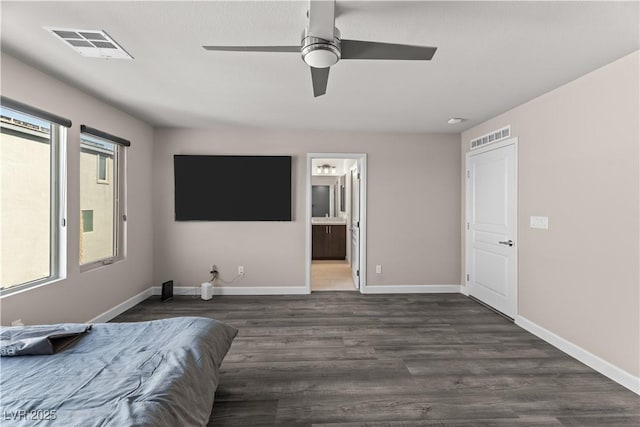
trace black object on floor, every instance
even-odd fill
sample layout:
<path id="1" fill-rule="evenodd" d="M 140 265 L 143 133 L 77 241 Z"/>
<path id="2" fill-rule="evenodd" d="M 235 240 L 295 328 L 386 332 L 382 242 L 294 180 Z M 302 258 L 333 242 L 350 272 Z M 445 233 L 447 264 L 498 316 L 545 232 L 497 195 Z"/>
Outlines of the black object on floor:
<path id="1" fill-rule="evenodd" d="M 173 280 L 172 280 L 165 282 L 162 284 L 162 288 L 161 301 L 164 302 L 171 300 L 173 297 Z"/>

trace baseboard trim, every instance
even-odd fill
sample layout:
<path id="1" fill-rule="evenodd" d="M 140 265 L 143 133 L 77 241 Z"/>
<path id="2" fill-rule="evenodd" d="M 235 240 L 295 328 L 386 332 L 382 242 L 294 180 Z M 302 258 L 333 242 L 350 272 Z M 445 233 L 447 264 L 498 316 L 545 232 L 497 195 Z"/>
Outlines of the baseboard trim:
<path id="1" fill-rule="evenodd" d="M 468 291 L 468 286 L 462 285 L 460 287 L 460 293 L 468 297 L 469 295 L 470 297 L 469 289 Z"/>
<path id="2" fill-rule="evenodd" d="M 363 289 L 363 294 L 390 294 L 413 293 L 461 293 L 461 285 L 443 285 L 435 284 L 433 285 L 382 285 L 382 286 L 366 285 Z"/>
<path id="3" fill-rule="evenodd" d="M 595 370 L 623 386 L 635 393 L 640 395 L 640 378 L 633 375 L 621 369 L 599 357 L 557 335 L 552 332 L 521 316 L 516 316 L 515 323 L 519 326 L 547 342 Z"/>
<path id="4" fill-rule="evenodd" d="M 306 287 L 293 286 L 287 287 L 230 287 L 221 286 L 223 287 L 213 286 L 214 295 L 295 295 L 308 294 Z M 173 287 L 174 295 L 187 295 L 196 296 L 200 295 L 200 286 L 194 287 Z M 161 295 L 161 287 L 152 287 L 152 295 Z"/>
<path id="5" fill-rule="evenodd" d="M 109 321 L 148 298 L 152 295 L 152 288 L 147 288 L 147 289 L 132 297 L 119 304 L 97 316 L 86 322 L 87 323 L 104 323 Z"/>

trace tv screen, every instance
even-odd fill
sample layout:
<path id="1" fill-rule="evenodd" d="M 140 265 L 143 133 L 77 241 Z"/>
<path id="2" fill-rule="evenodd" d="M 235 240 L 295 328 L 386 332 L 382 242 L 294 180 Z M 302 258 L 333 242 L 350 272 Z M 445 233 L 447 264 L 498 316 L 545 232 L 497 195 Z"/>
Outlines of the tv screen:
<path id="1" fill-rule="evenodd" d="M 180 221 L 291 221 L 291 156 L 243 156 L 221 155 L 174 155 L 175 199 L 175 220 Z"/>

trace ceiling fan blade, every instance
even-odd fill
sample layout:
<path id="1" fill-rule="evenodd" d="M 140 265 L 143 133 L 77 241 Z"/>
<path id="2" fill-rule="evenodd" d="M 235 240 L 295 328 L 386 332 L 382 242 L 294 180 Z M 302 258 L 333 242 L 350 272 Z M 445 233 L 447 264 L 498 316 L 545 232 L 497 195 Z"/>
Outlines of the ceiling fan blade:
<path id="1" fill-rule="evenodd" d="M 310 67 L 311 71 L 313 88 L 314 94 L 314 98 L 325 94 L 327 85 L 330 68 L 318 68 Z"/>
<path id="2" fill-rule="evenodd" d="M 431 60 L 437 49 L 436 47 L 419 46 L 399 44 L 366 41 L 352 40 L 341 40 L 341 59 L 366 59 L 389 60 Z"/>
<path id="3" fill-rule="evenodd" d="M 300 53 L 301 47 L 299 46 L 203 46 L 204 50 L 215 51 L 231 51 L 254 52 L 293 52 Z"/>
<path id="4" fill-rule="evenodd" d="M 330 41 L 334 39 L 335 13 L 335 0 L 309 0 L 309 28 L 308 35 Z"/>

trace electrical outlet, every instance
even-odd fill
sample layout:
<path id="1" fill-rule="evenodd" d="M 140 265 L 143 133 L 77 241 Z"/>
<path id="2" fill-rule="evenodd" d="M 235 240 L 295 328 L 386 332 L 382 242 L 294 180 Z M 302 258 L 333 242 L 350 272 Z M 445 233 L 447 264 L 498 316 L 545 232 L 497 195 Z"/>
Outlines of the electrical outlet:
<path id="1" fill-rule="evenodd" d="M 382 266 L 380 265 L 376 265 L 376 274 L 381 274 L 382 272 Z"/>
<path id="2" fill-rule="evenodd" d="M 11 326 L 24 326 L 24 324 L 21 319 L 18 319 L 11 322 Z"/>
<path id="3" fill-rule="evenodd" d="M 239 265 L 238 268 L 238 275 L 244 275 L 245 272 L 244 267 L 243 265 Z"/>

